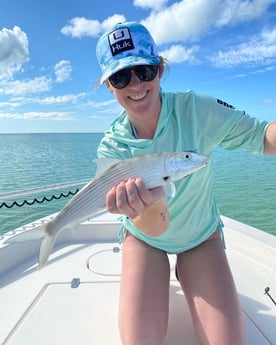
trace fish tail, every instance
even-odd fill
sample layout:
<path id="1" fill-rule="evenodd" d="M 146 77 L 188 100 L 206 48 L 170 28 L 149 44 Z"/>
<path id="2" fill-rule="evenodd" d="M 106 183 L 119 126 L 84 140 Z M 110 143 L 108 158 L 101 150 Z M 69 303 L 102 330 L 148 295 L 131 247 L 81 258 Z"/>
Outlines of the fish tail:
<path id="1" fill-rule="evenodd" d="M 54 245 L 55 244 L 56 236 L 48 233 L 49 232 L 45 232 L 44 237 L 42 241 L 40 246 L 39 259 L 39 269 L 42 269 L 46 264 L 48 260 Z"/>

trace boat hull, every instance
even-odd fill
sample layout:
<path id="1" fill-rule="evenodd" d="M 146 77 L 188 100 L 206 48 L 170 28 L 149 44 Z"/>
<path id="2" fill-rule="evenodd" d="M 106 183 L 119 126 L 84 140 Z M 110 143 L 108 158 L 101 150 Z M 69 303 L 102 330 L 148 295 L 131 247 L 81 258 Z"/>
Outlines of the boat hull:
<path id="1" fill-rule="evenodd" d="M 105 213 L 81 224 L 75 233 L 63 232 L 57 240 L 54 250 L 46 267 L 42 270 L 36 269 L 39 249 L 39 241 L 4 245 L 5 240 L 24 229 L 3 235 L 0 241 L 0 303 L 2 312 L 0 318 L 0 344 L 8 345 L 51 344 L 111 344 L 115 345 L 120 344 L 117 322 L 117 315 L 121 266 L 121 250 L 117 240 L 117 234 L 121 225 L 116 216 Z M 238 290 L 243 310 L 247 333 L 247 345 L 276 345 L 276 308 L 269 296 L 265 294 L 265 288 L 269 287 L 272 297 L 276 292 L 276 237 L 223 216 L 225 227 L 226 250 Z M 174 272 L 176 257 L 170 254 L 171 273 L 170 290 L 170 312 L 168 333 L 164 345 L 199 345 L 195 337 L 186 302 Z M 49 218 L 38 222 L 46 222 Z"/>

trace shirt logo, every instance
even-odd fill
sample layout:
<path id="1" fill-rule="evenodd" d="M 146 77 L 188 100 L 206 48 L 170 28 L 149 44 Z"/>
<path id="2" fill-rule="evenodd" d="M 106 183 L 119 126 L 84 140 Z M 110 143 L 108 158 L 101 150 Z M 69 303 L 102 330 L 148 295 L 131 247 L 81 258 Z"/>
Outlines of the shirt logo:
<path id="1" fill-rule="evenodd" d="M 134 49 L 134 44 L 132 38 L 130 34 L 129 28 L 119 28 L 121 29 L 116 29 L 116 30 L 109 34 L 108 38 L 112 56 L 116 56 L 116 55 L 125 51 L 126 51 Z"/>
<path id="2" fill-rule="evenodd" d="M 235 109 L 235 107 L 219 99 L 217 99 L 217 103 L 222 105 L 228 108 Z"/>

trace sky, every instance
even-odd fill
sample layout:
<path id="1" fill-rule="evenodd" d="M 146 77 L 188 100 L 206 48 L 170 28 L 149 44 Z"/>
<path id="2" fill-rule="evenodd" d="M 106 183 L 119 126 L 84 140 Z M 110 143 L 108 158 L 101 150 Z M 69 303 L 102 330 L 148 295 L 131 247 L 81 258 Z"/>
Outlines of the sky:
<path id="1" fill-rule="evenodd" d="M 185 0 L 181 1 L 159 0 L 70 0 L 45 1 L 41 0 L 0 0 L 0 133 L 104 132 L 118 115 L 121 108 L 104 84 L 95 90 L 96 83 L 101 74 L 95 53 L 96 43 L 101 34 L 118 22 L 137 21 L 145 25 L 150 31 L 156 42 L 159 53 L 169 61 L 169 68 L 160 85 L 164 91 L 179 92 L 190 90 L 218 98 L 255 117 L 271 121 L 276 120 L 276 0 Z"/>

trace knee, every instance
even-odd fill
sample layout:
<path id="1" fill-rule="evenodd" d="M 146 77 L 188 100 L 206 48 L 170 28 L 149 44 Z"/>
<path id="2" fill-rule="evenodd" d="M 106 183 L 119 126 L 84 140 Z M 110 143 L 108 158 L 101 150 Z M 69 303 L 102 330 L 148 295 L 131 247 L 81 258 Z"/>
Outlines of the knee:
<path id="1" fill-rule="evenodd" d="M 142 329 L 139 326 L 138 328 L 129 326 L 129 324 L 126 328 L 123 324 L 119 325 L 120 333 L 121 340 L 123 345 L 159 345 L 163 344 L 163 342 L 166 336 L 167 330 L 167 324 L 155 326 L 148 322 L 146 326 L 145 324 Z"/>
<path id="2" fill-rule="evenodd" d="M 121 331 L 120 333 L 122 344 L 123 345 L 159 345 L 163 344 L 163 343 L 166 333 L 164 335 L 160 334 L 145 334 L 144 332 L 134 337 Z"/>
<path id="3" fill-rule="evenodd" d="M 201 325 L 198 323 L 194 325 L 195 334 L 198 340 L 201 345 L 219 344 L 221 343 L 221 339 L 223 339 L 223 344 L 226 345 L 246 345 L 246 338 L 244 326 L 243 324 L 238 325 L 233 329 L 223 329 L 219 329 L 219 325 L 217 329 L 210 332 L 210 330 L 206 329 Z"/>

